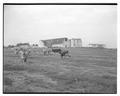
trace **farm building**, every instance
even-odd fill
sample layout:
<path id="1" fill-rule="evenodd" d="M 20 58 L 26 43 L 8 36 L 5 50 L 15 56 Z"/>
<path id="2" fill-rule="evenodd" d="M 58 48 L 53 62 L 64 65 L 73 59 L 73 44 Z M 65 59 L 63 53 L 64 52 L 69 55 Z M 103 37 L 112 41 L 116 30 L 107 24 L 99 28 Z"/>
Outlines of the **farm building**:
<path id="1" fill-rule="evenodd" d="M 71 39 L 69 40 L 70 44 L 69 42 L 70 45 L 68 46 L 73 47 L 82 47 L 82 40 L 78 38 L 78 40 L 76 37 L 75 39 Z"/>
<path id="2" fill-rule="evenodd" d="M 105 48 L 105 44 L 89 44 L 89 47 L 96 48 Z"/>
<path id="3" fill-rule="evenodd" d="M 75 39 L 61 38 L 58 38 L 54 39 L 42 40 L 42 41 L 44 45 L 44 46 L 49 47 L 82 47 L 82 40 L 80 39 Z"/>
<path id="4" fill-rule="evenodd" d="M 19 43 L 15 46 L 17 47 L 21 47 L 26 48 L 30 47 L 30 44 L 28 43 Z"/>
<path id="5" fill-rule="evenodd" d="M 67 45 L 66 44 L 68 43 L 65 43 L 69 40 L 66 38 L 58 38 L 54 39 L 42 40 L 42 41 L 44 44 L 44 46 L 49 47 L 66 47 Z"/>

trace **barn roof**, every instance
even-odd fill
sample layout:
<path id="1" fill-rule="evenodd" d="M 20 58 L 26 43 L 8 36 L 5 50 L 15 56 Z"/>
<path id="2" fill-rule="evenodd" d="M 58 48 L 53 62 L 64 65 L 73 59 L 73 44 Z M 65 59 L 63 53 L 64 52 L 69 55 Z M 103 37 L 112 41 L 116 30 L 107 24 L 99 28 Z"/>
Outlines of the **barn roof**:
<path id="1" fill-rule="evenodd" d="M 54 38 L 56 39 L 52 39 L 42 40 L 42 41 L 46 47 L 47 46 L 57 44 L 62 44 L 63 42 L 68 40 L 68 38 Z"/>

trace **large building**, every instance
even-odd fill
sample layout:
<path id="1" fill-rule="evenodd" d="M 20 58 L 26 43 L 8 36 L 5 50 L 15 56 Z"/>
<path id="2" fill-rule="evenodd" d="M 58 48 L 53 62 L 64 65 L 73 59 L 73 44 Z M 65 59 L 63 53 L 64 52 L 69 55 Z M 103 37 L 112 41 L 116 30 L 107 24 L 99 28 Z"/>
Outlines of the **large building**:
<path id="1" fill-rule="evenodd" d="M 55 39 L 41 40 L 43 42 L 44 46 L 49 47 L 82 47 L 82 40 L 80 39 L 75 39 L 61 38 L 57 38 Z"/>
<path id="2" fill-rule="evenodd" d="M 49 47 L 66 47 L 66 44 L 65 43 L 69 40 L 66 38 L 55 38 L 57 39 L 52 39 L 42 40 L 42 41 L 44 44 L 44 46 Z"/>
<path id="3" fill-rule="evenodd" d="M 82 40 L 78 38 L 79 39 L 75 38 L 74 39 L 70 39 L 69 42 L 69 47 L 82 47 Z"/>

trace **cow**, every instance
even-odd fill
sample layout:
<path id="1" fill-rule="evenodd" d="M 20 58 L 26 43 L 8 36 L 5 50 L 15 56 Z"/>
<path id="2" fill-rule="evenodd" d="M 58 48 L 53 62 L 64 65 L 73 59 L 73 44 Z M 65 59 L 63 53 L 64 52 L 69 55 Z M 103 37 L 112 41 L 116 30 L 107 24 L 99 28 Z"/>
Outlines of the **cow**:
<path id="1" fill-rule="evenodd" d="M 19 53 L 20 58 L 22 62 L 23 63 L 27 63 L 28 56 L 30 56 L 30 51 L 28 50 L 20 50 Z"/>
<path id="2" fill-rule="evenodd" d="M 28 56 L 30 56 L 30 50 L 28 49 L 20 48 L 15 50 L 16 56 L 17 54 L 22 62 L 23 63 L 27 63 Z"/>
<path id="3" fill-rule="evenodd" d="M 59 48 L 52 48 L 52 52 L 60 54 L 61 58 L 65 57 L 66 56 L 71 57 L 68 50 L 66 50 Z"/>
<path id="4" fill-rule="evenodd" d="M 52 48 L 52 52 L 56 53 L 60 53 L 61 51 L 61 49 L 59 48 Z"/>
<path id="5" fill-rule="evenodd" d="M 44 48 L 43 50 L 43 54 L 46 55 L 50 55 L 51 51 L 52 52 L 51 48 Z"/>
<path id="6" fill-rule="evenodd" d="M 70 57 L 72 56 L 70 55 L 68 50 L 61 50 L 61 52 L 59 52 L 60 55 L 63 60 L 63 57 L 67 56 Z"/>

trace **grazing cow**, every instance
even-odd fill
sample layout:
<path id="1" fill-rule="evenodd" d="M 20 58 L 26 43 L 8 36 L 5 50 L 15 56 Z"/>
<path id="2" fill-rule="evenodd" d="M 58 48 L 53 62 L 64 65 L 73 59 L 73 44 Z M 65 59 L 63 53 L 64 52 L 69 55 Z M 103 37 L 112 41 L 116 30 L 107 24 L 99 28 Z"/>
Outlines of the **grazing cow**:
<path id="1" fill-rule="evenodd" d="M 66 56 L 71 57 L 69 54 L 69 51 L 68 50 L 64 50 L 59 48 L 54 48 L 53 47 L 52 52 L 57 53 L 59 53 L 61 55 L 61 59 L 62 58 Z"/>
<path id="2" fill-rule="evenodd" d="M 26 63 L 29 55 L 30 55 L 30 50 L 21 48 L 16 50 L 16 54 L 18 55 L 22 62 L 22 63 Z"/>
<path id="3" fill-rule="evenodd" d="M 60 53 L 61 51 L 61 49 L 59 48 L 54 48 L 53 47 L 52 52 L 56 53 Z"/>
<path id="4" fill-rule="evenodd" d="M 19 55 L 22 62 L 25 63 L 26 63 L 29 55 L 30 55 L 30 51 L 28 50 L 21 50 L 20 52 L 19 50 Z"/>
<path id="5" fill-rule="evenodd" d="M 70 55 L 68 50 L 61 50 L 61 52 L 59 54 L 61 55 L 61 59 L 62 58 L 66 56 L 71 57 L 71 55 Z"/>
<path id="6" fill-rule="evenodd" d="M 51 51 L 52 52 L 51 48 L 44 48 L 43 50 L 43 54 L 46 55 L 50 55 Z"/>
<path id="7" fill-rule="evenodd" d="M 27 58 L 24 51 L 22 50 L 19 51 L 19 56 L 22 62 L 23 63 L 27 62 Z"/>

